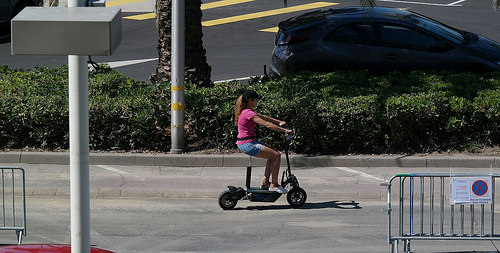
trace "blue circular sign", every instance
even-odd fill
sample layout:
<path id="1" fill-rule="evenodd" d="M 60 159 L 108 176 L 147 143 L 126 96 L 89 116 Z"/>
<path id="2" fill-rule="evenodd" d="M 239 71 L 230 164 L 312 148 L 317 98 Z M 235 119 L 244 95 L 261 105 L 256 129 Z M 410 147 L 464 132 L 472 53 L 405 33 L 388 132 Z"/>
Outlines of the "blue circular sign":
<path id="1" fill-rule="evenodd" d="M 488 187 L 487 183 L 482 180 L 478 180 L 473 183 L 472 188 L 473 193 L 478 196 L 482 196 L 487 193 L 488 189 Z"/>

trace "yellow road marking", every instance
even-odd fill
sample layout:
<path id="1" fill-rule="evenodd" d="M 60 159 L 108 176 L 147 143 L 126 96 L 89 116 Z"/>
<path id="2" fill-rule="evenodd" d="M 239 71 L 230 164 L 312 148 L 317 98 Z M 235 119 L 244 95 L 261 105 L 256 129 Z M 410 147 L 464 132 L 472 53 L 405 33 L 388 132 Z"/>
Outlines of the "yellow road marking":
<path id="1" fill-rule="evenodd" d="M 231 5 L 239 4 L 244 3 L 255 1 L 256 0 L 220 0 L 222 1 L 218 1 L 204 4 L 201 5 L 201 10 L 205 10 L 214 8 L 223 7 Z"/>
<path id="2" fill-rule="evenodd" d="M 155 13 L 145 13 L 147 14 L 142 14 L 130 16 L 124 17 L 122 18 L 137 20 L 143 20 L 152 19 L 156 17 Z"/>
<path id="3" fill-rule="evenodd" d="M 231 23 L 236 22 L 254 19 L 265 17 L 282 14 L 300 11 L 312 9 L 325 7 L 327 6 L 338 5 L 338 3 L 318 2 L 296 6 L 260 12 L 235 16 L 202 22 L 202 26 L 212 26 Z"/>
<path id="4" fill-rule="evenodd" d="M 266 32 L 277 33 L 279 31 L 279 27 L 271 27 L 273 28 L 262 29 L 258 31 Z"/>
<path id="5" fill-rule="evenodd" d="M 106 1 L 106 7 L 110 7 L 115 6 L 127 4 L 141 2 L 148 1 L 150 0 L 113 0 L 111 1 Z"/>
<path id="6" fill-rule="evenodd" d="M 317 2 L 315 3 L 307 4 L 296 6 L 254 13 L 241 15 L 202 22 L 202 26 L 212 26 L 230 23 L 265 17 L 282 14 L 300 11 L 312 9 L 325 7 L 330 6 L 337 5 L 340 3 Z M 219 5 L 217 7 L 230 5 L 230 3 L 234 3 L 232 4 L 247 2 L 254 0 L 224 0 L 220 1 L 211 3 L 203 4 L 201 8 L 216 8 L 215 3 Z M 136 20 L 143 20 L 152 19 L 156 17 L 155 13 L 145 13 L 147 14 L 142 14 L 124 17 L 124 18 Z M 212 7 L 203 7 L 203 5 L 214 4 Z M 118 1 L 132 1 L 130 0 L 115 0 Z"/>
<path id="7" fill-rule="evenodd" d="M 204 4 L 201 5 L 201 10 L 206 10 L 221 7 L 244 3 L 255 1 L 256 0 L 220 0 L 222 1 L 218 1 Z M 124 18 L 136 20 L 143 20 L 152 19 L 156 17 L 155 13 L 145 13 L 147 14 L 142 14 L 129 16 L 125 17 Z M 137 2 L 147 1 L 149 0 L 116 0 L 109 2 L 111 4 L 108 6 L 108 2 L 106 3 L 106 7 L 115 6 L 118 5 Z"/>

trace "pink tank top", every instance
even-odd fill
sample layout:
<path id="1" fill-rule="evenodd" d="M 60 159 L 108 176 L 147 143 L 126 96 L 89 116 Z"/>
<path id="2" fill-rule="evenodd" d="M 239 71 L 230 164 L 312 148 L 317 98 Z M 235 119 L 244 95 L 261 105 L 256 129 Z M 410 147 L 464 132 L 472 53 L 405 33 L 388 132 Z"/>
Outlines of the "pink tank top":
<path id="1" fill-rule="evenodd" d="M 252 119 L 254 117 L 258 115 L 250 109 L 244 109 L 241 113 L 238 119 L 238 134 L 237 138 L 244 138 L 254 136 L 256 136 L 255 132 L 255 128 L 256 124 Z M 251 142 L 257 138 L 252 138 L 252 139 L 237 141 L 236 144 L 239 145 L 246 143 Z"/>

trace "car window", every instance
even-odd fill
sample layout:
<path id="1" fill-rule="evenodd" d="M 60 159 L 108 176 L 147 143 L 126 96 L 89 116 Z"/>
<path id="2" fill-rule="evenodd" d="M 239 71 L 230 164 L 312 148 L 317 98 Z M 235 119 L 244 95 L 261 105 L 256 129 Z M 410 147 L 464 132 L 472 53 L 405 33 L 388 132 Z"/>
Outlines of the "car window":
<path id="1" fill-rule="evenodd" d="M 439 35 L 444 38 L 454 42 L 455 43 L 459 44 L 464 42 L 465 40 L 464 36 L 457 30 L 453 28 L 443 24 L 436 21 L 431 20 L 418 16 L 413 16 L 411 22 L 416 25 L 422 28 L 431 32 Z"/>
<path id="2" fill-rule="evenodd" d="M 431 45 L 435 44 L 437 41 L 436 39 L 428 35 L 423 32 L 409 28 L 404 26 L 389 24 L 381 24 L 380 29 L 380 40 L 381 46 L 390 47 L 411 49 L 414 50 L 429 50 Z"/>
<path id="3" fill-rule="evenodd" d="M 313 12 L 307 13 L 306 14 L 291 18 L 285 21 L 280 23 L 280 27 L 286 29 L 286 30 L 290 30 L 303 26 L 308 26 L 317 22 L 324 21 L 325 19 L 325 11 L 318 10 Z"/>
<path id="4" fill-rule="evenodd" d="M 371 24 L 348 24 L 339 27 L 325 36 L 324 41 L 336 42 L 348 43 L 359 44 L 373 44 L 373 29 Z"/>

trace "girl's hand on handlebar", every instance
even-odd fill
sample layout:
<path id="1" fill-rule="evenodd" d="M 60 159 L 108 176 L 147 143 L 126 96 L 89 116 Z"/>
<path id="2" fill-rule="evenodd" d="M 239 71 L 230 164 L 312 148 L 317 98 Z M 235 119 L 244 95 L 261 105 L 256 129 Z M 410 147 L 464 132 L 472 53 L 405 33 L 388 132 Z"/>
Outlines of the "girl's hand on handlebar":
<path id="1" fill-rule="evenodd" d="M 286 135 L 293 135 L 294 133 L 293 134 L 293 130 L 289 129 L 286 129 L 285 134 Z"/>

